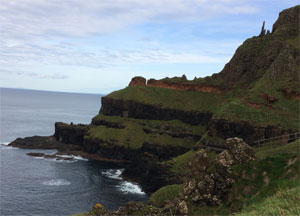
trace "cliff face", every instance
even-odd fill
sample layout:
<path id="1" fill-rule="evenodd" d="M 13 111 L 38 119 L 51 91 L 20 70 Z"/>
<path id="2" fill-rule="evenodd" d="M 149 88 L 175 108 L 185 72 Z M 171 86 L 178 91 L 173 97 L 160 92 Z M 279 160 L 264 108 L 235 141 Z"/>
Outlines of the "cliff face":
<path id="1" fill-rule="evenodd" d="M 166 120 L 164 121 L 173 120 L 179 120 L 186 123 L 194 125 L 203 124 L 207 124 L 210 120 L 213 114 L 208 112 L 194 111 L 188 111 L 177 109 L 173 109 L 163 108 L 158 105 L 153 105 L 147 104 L 132 100 L 128 100 L 116 99 L 108 97 L 102 97 L 102 104 L 101 108 L 100 113 L 104 115 L 115 116 L 120 116 L 126 118 L 133 118 L 155 120 Z"/>

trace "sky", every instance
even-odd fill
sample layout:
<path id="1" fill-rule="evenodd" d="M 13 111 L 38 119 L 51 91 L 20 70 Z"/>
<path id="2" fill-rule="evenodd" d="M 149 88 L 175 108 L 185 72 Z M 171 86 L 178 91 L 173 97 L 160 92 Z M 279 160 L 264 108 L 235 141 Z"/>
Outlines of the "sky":
<path id="1" fill-rule="evenodd" d="M 256 36 L 260 33 L 262 22 L 266 20 L 266 29 L 272 30 L 272 26 L 278 17 L 279 11 L 299 4 L 298 0 L 165 0 L 19 0 L 0 0 L 0 87 L 88 93 L 106 93 L 126 87 L 133 76 L 160 79 L 166 77 L 170 77 L 186 75 L 189 80 L 195 77 L 204 77 L 221 71 L 226 63 L 230 60 L 238 46 L 248 38 Z"/>

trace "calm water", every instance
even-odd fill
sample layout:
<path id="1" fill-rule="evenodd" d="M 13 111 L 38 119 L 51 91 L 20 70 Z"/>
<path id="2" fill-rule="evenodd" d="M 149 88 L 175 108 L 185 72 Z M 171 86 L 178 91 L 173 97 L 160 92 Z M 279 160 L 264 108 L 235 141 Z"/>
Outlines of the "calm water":
<path id="1" fill-rule="evenodd" d="M 8 147 L 2 144 L 0 147 L 0 204 L 1 210 L 0 215 L 70 215 L 87 211 L 91 209 L 95 203 L 101 203 L 107 208 L 113 210 L 131 200 L 138 201 L 145 201 L 148 197 L 142 192 L 138 186 L 122 180 L 119 176 L 122 171 L 122 169 L 95 162 L 80 158 L 75 158 L 71 161 L 58 162 L 60 161 L 38 158 L 33 158 L 26 155 L 29 152 L 39 152 L 54 153 L 56 150 L 27 150 Z M 1 119 L 0 130 L 0 143 L 7 143 L 18 137 L 22 137 L 36 135 L 49 135 L 54 133 L 54 125 L 55 121 L 71 122 L 78 123 L 90 123 L 92 117 L 98 113 L 101 105 L 100 103 L 101 95 L 64 93 L 25 90 L 9 89 L 0 88 L 1 93 L 0 112 Z"/>

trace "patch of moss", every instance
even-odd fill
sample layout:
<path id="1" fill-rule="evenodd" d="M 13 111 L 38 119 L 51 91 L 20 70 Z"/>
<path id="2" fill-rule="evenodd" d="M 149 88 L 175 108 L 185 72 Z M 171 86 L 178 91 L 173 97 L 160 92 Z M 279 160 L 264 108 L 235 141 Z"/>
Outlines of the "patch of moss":
<path id="1" fill-rule="evenodd" d="M 180 193 L 182 193 L 183 189 L 183 187 L 184 186 L 175 184 L 176 185 L 168 185 L 163 187 L 150 196 L 149 204 L 153 205 L 157 207 L 163 207 L 164 203 L 166 200 L 170 200 L 170 201 L 176 198 L 178 198 L 180 197 Z"/>

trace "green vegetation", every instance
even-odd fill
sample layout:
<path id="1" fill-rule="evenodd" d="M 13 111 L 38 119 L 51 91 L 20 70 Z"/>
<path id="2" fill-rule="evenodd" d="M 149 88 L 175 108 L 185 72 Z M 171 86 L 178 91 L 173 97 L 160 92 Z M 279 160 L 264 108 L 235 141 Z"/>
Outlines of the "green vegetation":
<path id="1" fill-rule="evenodd" d="M 189 171 L 188 166 L 188 162 L 192 160 L 197 151 L 191 150 L 183 154 L 173 158 L 171 160 L 163 162 L 164 164 L 168 164 L 171 168 L 171 171 L 178 174 L 182 175 L 186 175 Z M 208 151 L 208 156 L 212 159 L 214 159 L 216 155 L 216 153 L 212 151 L 210 151 L 209 153 Z"/>
<path id="2" fill-rule="evenodd" d="M 97 141 L 108 147 L 111 146 L 122 146 L 126 148 L 137 149 L 141 148 L 144 143 L 146 142 L 157 145 L 177 147 L 192 148 L 195 143 L 196 142 L 192 139 L 177 138 L 175 134 L 186 133 L 191 133 L 193 135 L 199 136 L 203 134 L 205 129 L 201 126 L 193 126 L 182 122 L 177 120 L 166 121 L 152 120 L 146 120 L 129 118 L 125 118 L 114 116 L 106 116 L 101 114 L 96 116 L 93 121 L 97 123 L 101 120 L 105 120 L 106 122 L 117 123 L 125 127 L 123 128 L 115 128 L 104 125 L 97 125 L 91 128 L 90 129 L 85 137 L 86 140 Z M 174 135 L 170 134 L 170 130 Z"/>
<path id="3" fill-rule="evenodd" d="M 279 154 L 288 155 L 300 155 L 300 140 L 298 140 L 291 143 L 274 148 L 274 144 L 269 144 L 265 145 L 261 148 L 260 149 L 256 148 L 254 149 L 257 151 L 256 156 L 257 158 L 262 159 L 266 158 L 267 157 L 272 157 L 272 155 L 281 155 Z"/>
<path id="4" fill-rule="evenodd" d="M 174 184 L 176 185 L 168 185 L 160 189 L 153 194 L 152 195 L 149 202 L 150 204 L 155 206 L 158 207 L 163 207 L 165 201 L 168 200 L 172 200 L 180 197 L 180 193 L 182 192 L 183 188 L 183 186 L 182 185 L 178 185 Z"/>
<path id="5" fill-rule="evenodd" d="M 196 152 L 197 151 L 192 150 L 187 152 L 186 153 L 174 158 L 171 160 L 167 162 L 167 163 L 171 165 L 171 171 L 172 171 L 179 174 L 185 174 L 187 170 L 188 166 L 188 162 L 192 159 Z"/>
<path id="6" fill-rule="evenodd" d="M 237 214 L 238 216 L 251 215 L 298 215 L 300 210 L 299 204 L 300 202 L 299 190 L 300 190 L 299 184 L 300 180 L 299 176 L 300 164 L 300 140 L 262 152 L 256 153 L 256 160 L 246 165 L 238 165 L 234 167 L 233 171 L 236 181 L 228 196 L 227 201 L 223 205 L 214 207 L 199 205 L 188 201 L 189 215 L 224 215 Z M 175 162 L 172 169 L 183 171 L 182 166 L 186 169 L 188 161 L 194 156 L 195 151 L 190 151 L 171 160 Z M 165 194 L 161 188 L 157 193 L 156 196 L 150 199 L 158 200 L 159 206 L 164 202 L 163 198 L 170 200 L 169 196 L 158 196 L 157 194 Z M 214 159 L 214 154 L 209 156 Z"/>
<path id="7" fill-rule="evenodd" d="M 280 189 L 274 194 L 268 197 L 261 202 L 251 206 L 247 207 L 240 213 L 236 214 L 236 216 L 247 216 L 276 215 L 300 215 L 300 187 L 299 185 L 297 186 L 292 188 L 284 189 Z"/>
<path id="8" fill-rule="evenodd" d="M 153 87 L 136 86 L 132 86 L 112 93 L 107 96 L 113 98 L 127 100 L 132 100 L 143 103 L 148 104 L 160 106 L 162 107 L 160 108 L 178 109 L 186 111 L 194 111 L 211 112 L 217 108 L 224 100 L 222 95 L 191 91 L 175 90 L 169 89 Z"/>
<path id="9" fill-rule="evenodd" d="M 263 88 L 274 85 L 272 83 L 262 82 L 264 83 L 259 83 L 250 91 L 248 95 L 241 91 L 232 92 L 228 92 L 222 95 L 218 94 L 168 89 L 152 87 L 128 87 L 122 90 L 111 93 L 108 97 L 126 100 L 133 100 L 147 104 L 157 105 L 163 108 L 176 109 L 191 111 L 208 112 L 213 113 L 213 119 L 226 119 L 239 122 L 245 121 L 258 126 L 266 126 L 270 125 L 279 126 L 286 128 L 297 129 L 299 126 L 299 106 L 295 99 L 286 99 L 281 92 L 276 90 L 268 91 L 269 94 L 279 99 L 279 100 L 270 105 L 261 96 L 265 91 Z M 249 96 L 250 100 L 249 104 L 247 101 L 247 96 Z M 251 101 L 254 105 L 250 104 Z M 274 108 L 270 108 L 271 105 Z"/>

